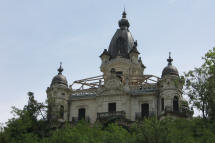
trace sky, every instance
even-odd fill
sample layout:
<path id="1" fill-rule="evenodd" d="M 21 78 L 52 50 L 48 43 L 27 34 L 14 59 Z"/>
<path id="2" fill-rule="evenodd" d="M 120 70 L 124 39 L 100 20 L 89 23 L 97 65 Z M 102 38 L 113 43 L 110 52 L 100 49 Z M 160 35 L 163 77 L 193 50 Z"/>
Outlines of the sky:
<path id="1" fill-rule="evenodd" d="M 75 80 L 86 78 L 102 74 L 99 69 L 101 62 L 99 56 L 105 48 L 108 48 L 111 39 L 118 27 L 118 21 L 121 17 L 124 6 L 125 7 L 130 25 L 130 30 L 134 39 L 138 41 L 138 49 L 141 54 L 142 60 L 146 67 L 145 74 L 153 74 L 160 77 L 163 69 L 167 64 L 168 52 L 172 52 L 173 63 L 178 69 L 180 75 L 196 67 L 201 66 L 204 54 L 215 45 L 215 0 L 114 0 L 110 0 L 106 1 L 102 0 L 0 0 L 0 73 L 1 77 L 0 92 L 0 123 L 3 123 L 12 118 L 11 107 L 14 106 L 21 108 L 27 103 L 27 92 L 32 91 L 38 101 L 43 102 L 46 100 L 46 89 L 50 84 L 53 77 L 57 74 L 57 69 L 61 61 L 63 63 L 64 73 L 70 85 Z"/>

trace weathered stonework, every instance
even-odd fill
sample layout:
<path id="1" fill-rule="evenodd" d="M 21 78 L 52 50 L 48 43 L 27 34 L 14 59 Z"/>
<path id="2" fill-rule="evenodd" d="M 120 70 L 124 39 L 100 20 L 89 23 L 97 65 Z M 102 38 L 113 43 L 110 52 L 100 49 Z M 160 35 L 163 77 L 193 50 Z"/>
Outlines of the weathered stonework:
<path id="1" fill-rule="evenodd" d="M 72 85 L 68 87 L 66 78 L 62 74 L 63 68 L 60 66 L 58 75 L 53 78 L 51 85 L 47 90 L 47 95 L 50 108 L 50 121 L 63 122 L 67 121 L 72 122 L 83 119 L 87 120 L 92 123 L 96 122 L 98 120 L 117 117 L 124 118 L 131 121 L 141 120 L 142 118 L 153 116 L 161 119 L 167 116 L 177 117 L 182 115 L 186 118 L 191 116 L 193 114 L 183 114 L 185 109 L 189 112 L 189 108 L 183 106 L 183 111 L 180 104 L 183 100 L 182 95 L 183 80 L 179 76 L 177 69 L 172 64 L 172 60 L 169 55 L 168 66 L 164 68 L 161 78 L 151 75 L 145 75 L 144 72 L 145 67 L 139 57 L 139 53 L 137 49 L 137 42 L 133 40 L 133 38 L 129 30 L 129 23 L 126 17 L 126 13 L 123 11 L 123 17 L 119 24 L 119 28 L 113 38 L 108 50 L 104 50 L 100 57 L 102 62 L 100 69 L 103 74 L 104 75 L 76 81 L 72 84 L 81 84 L 81 89 L 73 89 Z M 84 89 L 84 85 L 89 88 Z"/>

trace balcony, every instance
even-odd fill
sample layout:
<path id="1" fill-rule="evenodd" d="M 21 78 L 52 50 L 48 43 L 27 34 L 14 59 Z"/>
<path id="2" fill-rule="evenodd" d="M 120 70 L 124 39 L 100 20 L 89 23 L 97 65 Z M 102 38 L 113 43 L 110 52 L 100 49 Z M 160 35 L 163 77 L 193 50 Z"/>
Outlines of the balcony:
<path id="1" fill-rule="evenodd" d="M 142 112 L 136 112 L 135 115 L 135 120 L 143 120 L 144 118 L 153 117 L 156 115 L 154 111 L 150 111 L 149 113 L 144 116 L 143 117 Z"/>
<path id="2" fill-rule="evenodd" d="M 179 108 L 178 110 L 174 110 L 172 106 L 166 106 L 164 111 L 162 112 L 160 116 L 169 114 L 182 117 L 191 117 L 193 113 L 193 111 L 192 111 L 188 108 Z"/>
<path id="3" fill-rule="evenodd" d="M 78 117 L 72 117 L 72 122 L 77 122 L 81 120 L 86 120 L 84 121 L 90 122 L 90 117 L 88 116 L 84 117 L 86 118 L 81 118 L 81 119 Z"/>
<path id="4" fill-rule="evenodd" d="M 99 120 L 113 118 L 125 118 L 126 113 L 124 112 L 126 111 L 118 111 L 114 112 L 107 112 L 97 113 L 97 119 Z"/>

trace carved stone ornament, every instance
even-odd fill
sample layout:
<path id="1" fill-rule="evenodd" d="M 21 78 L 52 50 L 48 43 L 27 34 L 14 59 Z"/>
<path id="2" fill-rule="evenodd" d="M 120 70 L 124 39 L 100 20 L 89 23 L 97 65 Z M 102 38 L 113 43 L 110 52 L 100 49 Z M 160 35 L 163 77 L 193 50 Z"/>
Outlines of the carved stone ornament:
<path id="1" fill-rule="evenodd" d="M 114 76 L 111 76 L 111 78 L 107 79 L 106 83 L 105 81 L 104 87 L 102 87 L 99 89 L 97 91 L 99 95 L 110 95 L 119 94 L 123 94 L 123 86 L 119 78 Z"/>
<path id="2" fill-rule="evenodd" d="M 117 78 L 114 78 L 107 80 L 105 84 L 104 85 L 106 89 L 113 89 L 111 90 L 116 89 L 120 89 L 122 86 L 122 84 L 120 80 L 116 77 Z"/>

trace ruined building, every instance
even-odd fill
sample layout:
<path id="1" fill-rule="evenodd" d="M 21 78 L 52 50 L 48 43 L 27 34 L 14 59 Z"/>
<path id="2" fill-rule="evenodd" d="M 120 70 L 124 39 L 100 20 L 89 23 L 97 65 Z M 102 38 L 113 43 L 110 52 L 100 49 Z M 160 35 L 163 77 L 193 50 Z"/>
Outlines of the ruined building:
<path id="1" fill-rule="evenodd" d="M 156 76 L 143 74 L 145 67 L 139 55 L 137 41 L 134 40 L 129 29 L 130 24 L 126 17 L 126 13 L 124 10 L 122 17 L 119 21 L 119 27 L 116 31 L 110 42 L 109 48 L 104 50 L 100 56 L 101 60 L 101 64 L 100 69 L 103 74 L 98 76 L 75 81 L 69 87 L 66 77 L 62 74 L 63 70 L 61 64 L 58 70 L 58 74 L 53 78 L 50 87 L 47 88 L 47 95 L 50 109 L 49 114 L 50 120 L 54 122 L 66 122 L 64 121 L 74 122 L 83 119 L 93 123 L 99 120 L 105 120 L 117 118 L 122 118 L 131 121 L 141 120 L 142 118 L 153 116 L 161 119 L 167 116 L 189 118 L 191 115 L 188 107 L 186 101 L 183 100 L 182 96 L 183 78 L 179 78 L 179 73 L 177 69 L 173 64 L 173 60 L 170 55 L 167 61 L 167 66 L 163 69 L 161 78 Z M 79 89 L 75 89 L 72 87 L 76 84 L 82 85 Z"/>

